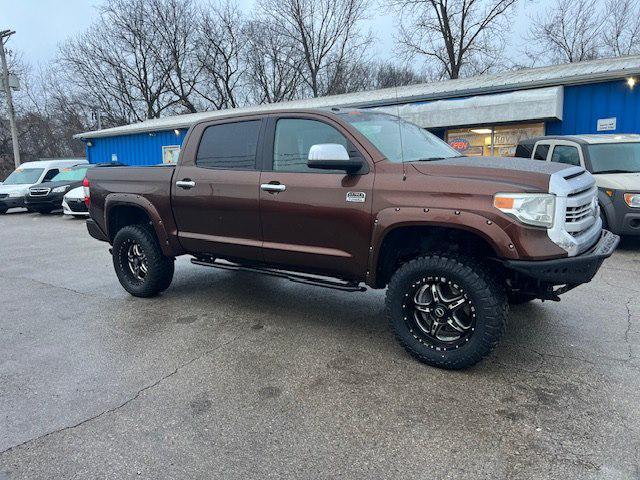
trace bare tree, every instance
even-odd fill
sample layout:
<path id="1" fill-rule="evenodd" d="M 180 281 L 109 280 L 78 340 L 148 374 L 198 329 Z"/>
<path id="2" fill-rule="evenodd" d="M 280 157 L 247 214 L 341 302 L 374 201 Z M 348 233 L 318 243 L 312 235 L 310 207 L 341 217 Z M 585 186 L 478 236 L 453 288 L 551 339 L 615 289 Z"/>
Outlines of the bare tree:
<path id="1" fill-rule="evenodd" d="M 368 0 L 257 0 L 258 13 L 263 24 L 282 35 L 299 53 L 302 62 L 298 65 L 301 70 L 303 79 L 311 95 L 315 97 L 336 91 L 336 82 L 340 80 L 348 61 L 357 62 L 364 56 L 365 47 L 370 43 L 370 36 L 362 34 L 360 27 L 368 6 Z"/>
<path id="2" fill-rule="evenodd" d="M 529 40 L 532 46 L 527 53 L 531 57 L 536 59 L 554 63 L 576 62 L 594 59 L 600 57 L 600 38 L 602 31 L 603 21 L 598 8 L 597 0 L 557 0 L 553 9 L 537 15 L 531 19 L 531 28 L 529 34 Z"/>
<path id="3" fill-rule="evenodd" d="M 640 4 L 634 0 L 608 0 L 605 6 L 605 10 L 607 14 L 604 18 L 603 37 L 603 41 L 607 55 L 620 56 L 640 53 Z"/>
<path id="4" fill-rule="evenodd" d="M 198 48 L 201 40 L 198 30 L 192 26 L 194 22 L 200 16 L 192 0 L 149 0 L 148 9 L 150 15 L 148 19 L 160 42 L 151 46 L 154 53 L 153 59 L 161 66 L 160 71 L 169 72 L 167 78 L 167 89 L 173 96 L 173 110 L 183 110 L 192 114 L 203 108 L 198 93 L 198 88 L 203 76 L 204 66 L 198 59 Z"/>
<path id="5" fill-rule="evenodd" d="M 197 52 L 198 60 L 202 66 L 205 74 L 199 93 L 217 109 L 232 108 L 238 107 L 242 103 L 241 96 L 242 85 L 245 67 L 243 63 L 243 53 L 246 45 L 243 33 L 245 26 L 245 20 L 237 5 L 227 1 L 217 5 L 211 5 L 202 11 L 198 26 L 199 30 L 199 42 L 200 46 Z"/>
<path id="6" fill-rule="evenodd" d="M 407 65 L 399 66 L 389 62 L 380 62 L 375 67 L 374 88 L 378 89 L 403 86 L 421 83 L 428 81 L 427 77 L 418 73 Z"/>
<path id="7" fill-rule="evenodd" d="M 427 58 L 435 68 L 436 77 L 454 79 L 467 74 L 482 74 L 497 66 L 504 41 L 504 36 L 508 31 L 508 17 L 518 0 L 387 0 L 386 5 L 400 17 L 400 26 L 397 38 L 398 48 L 408 60 L 417 56 Z"/>
<path id="8" fill-rule="evenodd" d="M 84 156 L 84 146 L 81 141 L 73 139 L 73 134 L 90 129 L 90 112 L 74 99 L 72 92 L 59 82 L 59 78 L 51 68 L 47 67 L 34 68 L 23 62 L 18 65 L 14 64 L 14 71 L 19 71 L 21 82 L 21 89 L 15 97 L 16 116 L 21 153 L 25 161 L 35 160 L 45 157 Z M 12 153 L 7 119 L 3 115 L 3 109 L 0 113 L 0 179 L 4 178 L 13 168 Z"/>
<path id="9" fill-rule="evenodd" d="M 247 23 L 245 31 L 247 43 L 247 48 L 244 53 L 246 68 L 247 89 L 251 100 L 255 103 L 273 103 L 295 99 L 302 95 L 302 73 L 299 66 L 302 59 L 296 47 L 290 42 L 288 37 L 266 25 L 261 20 L 253 20 Z"/>
<path id="10" fill-rule="evenodd" d="M 100 19 L 82 34 L 64 43 L 60 50 L 60 66 L 67 74 L 67 81 L 78 88 L 96 104 L 116 118 L 120 117 L 129 121 L 158 117 L 175 102 L 169 95 L 169 79 L 172 72 L 168 65 L 157 60 L 157 47 L 163 40 L 154 27 L 152 20 L 154 13 L 148 0 L 113 0 L 100 8 Z"/>

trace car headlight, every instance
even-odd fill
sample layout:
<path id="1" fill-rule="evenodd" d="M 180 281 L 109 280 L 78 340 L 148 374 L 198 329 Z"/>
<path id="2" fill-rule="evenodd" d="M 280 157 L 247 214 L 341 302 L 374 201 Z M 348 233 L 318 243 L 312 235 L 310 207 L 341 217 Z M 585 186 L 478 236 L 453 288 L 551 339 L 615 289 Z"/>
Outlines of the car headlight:
<path id="1" fill-rule="evenodd" d="M 12 198 L 23 197 L 25 196 L 25 192 L 23 191 L 16 191 L 9 193 L 9 197 Z"/>
<path id="2" fill-rule="evenodd" d="M 624 195 L 624 199 L 626 203 L 629 207 L 636 208 L 640 208 L 640 193 L 625 193 Z"/>
<path id="3" fill-rule="evenodd" d="M 525 224 L 550 228 L 553 226 L 555 207 L 555 196 L 551 194 L 525 193 L 499 193 L 494 196 L 494 206 L 501 211 L 512 215 Z"/>
<path id="4" fill-rule="evenodd" d="M 59 186 L 61 187 L 56 187 L 51 191 L 54 193 L 61 193 L 65 192 L 68 188 L 68 186 Z"/>

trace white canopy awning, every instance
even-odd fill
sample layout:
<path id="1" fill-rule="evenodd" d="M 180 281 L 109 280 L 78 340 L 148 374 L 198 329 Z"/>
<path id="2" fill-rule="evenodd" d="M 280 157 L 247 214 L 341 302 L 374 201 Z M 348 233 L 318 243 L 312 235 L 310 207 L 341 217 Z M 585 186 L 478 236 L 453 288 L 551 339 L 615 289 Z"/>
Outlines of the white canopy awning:
<path id="1" fill-rule="evenodd" d="M 397 115 L 424 128 L 437 128 L 472 125 L 484 125 L 489 124 L 554 119 L 562 120 L 563 102 L 563 86 L 525 90 L 499 94 L 483 95 L 457 99 L 439 100 L 431 102 L 407 104 L 396 106 L 376 107 L 375 110 Z"/>

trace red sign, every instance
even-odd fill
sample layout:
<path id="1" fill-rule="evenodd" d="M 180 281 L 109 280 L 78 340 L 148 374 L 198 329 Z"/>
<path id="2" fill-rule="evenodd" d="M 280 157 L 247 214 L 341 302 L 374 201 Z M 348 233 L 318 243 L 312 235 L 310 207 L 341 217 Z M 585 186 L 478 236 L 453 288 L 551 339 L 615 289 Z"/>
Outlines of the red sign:
<path id="1" fill-rule="evenodd" d="M 463 138 L 459 138 L 449 141 L 450 146 L 456 150 L 462 152 L 463 152 L 468 150 L 470 146 L 469 141 Z"/>

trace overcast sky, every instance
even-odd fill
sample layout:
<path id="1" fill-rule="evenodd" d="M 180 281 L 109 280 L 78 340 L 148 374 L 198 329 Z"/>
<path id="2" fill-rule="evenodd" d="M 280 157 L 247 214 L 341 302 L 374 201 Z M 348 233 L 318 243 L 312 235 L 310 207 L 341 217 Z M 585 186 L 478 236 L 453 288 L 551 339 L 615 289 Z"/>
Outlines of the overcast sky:
<path id="1" fill-rule="evenodd" d="M 46 63 L 55 55 L 57 45 L 66 38 L 88 28 L 97 15 L 96 5 L 102 4 L 101 0 L 0 0 L 0 29 L 10 28 L 17 31 L 10 41 L 10 48 L 20 51 L 29 64 Z M 392 58 L 394 26 L 393 17 L 372 7 L 366 27 L 372 30 L 376 38 L 374 55 L 378 58 Z M 552 4 L 553 0 L 522 0 L 514 18 L 512 37 L 518 39 L 526 32 L 528 17 L 533 11 L 544 8 Z M 520 58 L 521 40 L 508 44 L 505 53 L 509 58 L 516 60 Z M 244 10 L 250 10 L 255 0 L 240 0 L 239 3 Z"/>

